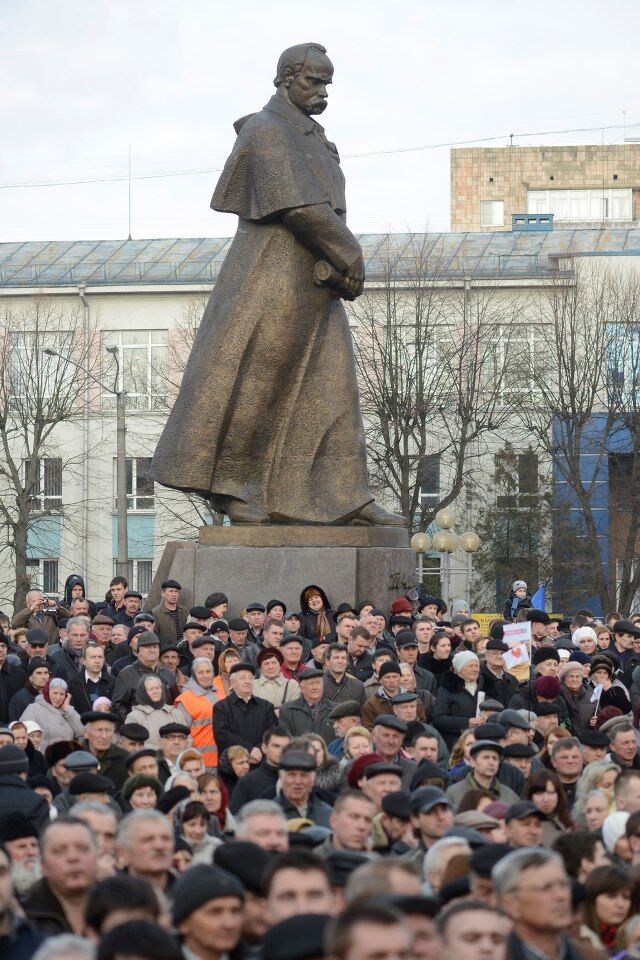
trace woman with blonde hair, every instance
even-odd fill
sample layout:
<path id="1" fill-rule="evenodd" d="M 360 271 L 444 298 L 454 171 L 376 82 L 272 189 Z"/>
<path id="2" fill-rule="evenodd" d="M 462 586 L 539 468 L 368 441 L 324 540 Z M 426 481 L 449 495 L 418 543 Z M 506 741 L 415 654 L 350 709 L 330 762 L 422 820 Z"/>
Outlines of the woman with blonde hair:
<path id="1" fill-rule="evenodd" d="M 461 733 L 451 750 L 449 761 L 449 769 L 453 772 L 455 768 L 459 769 L 468 763 L 470 754 L 469 753 L 470 748 L 475 739 L 473 732 L 469 727 Z"/>
<path id="2" fill-rule="evenodd" d="M 573 816 L 576 823 L 585 824 L 585 810 L 587 797 L 595 790 L 600 790 L 608 797 L 610 808 L 609 812 L 613 811 L 613 787 L 616 779 L 621 770 L 620 766 L 612 761 L 604 760 L 598 760 L 590 763 L 586 766 L 577 782 L 576 791 L 576 798 L 573 809 Z"/>
<path id="3" fill-rule="evenodd" d="M 354 726 L 348 730 L 344 737 L 344 755 L 342 763 L 343 766 L 364 755 L 373 752 L 371 733 L 363 726 Z"/>

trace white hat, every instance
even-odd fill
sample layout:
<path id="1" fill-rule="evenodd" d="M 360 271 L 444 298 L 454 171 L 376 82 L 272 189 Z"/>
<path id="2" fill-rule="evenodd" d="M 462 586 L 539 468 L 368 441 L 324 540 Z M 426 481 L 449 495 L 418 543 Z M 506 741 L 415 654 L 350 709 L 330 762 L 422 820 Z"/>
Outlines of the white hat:
<path id="1" fill-rule="evenodd" d="M 580 641 L 586 639 L 590 639 L 597 643 L 597 635 L 594 629 L 587 626 L 583 626 L 574 631 L 572 637 L 572 641 L 575 646 L 578 646 Z"/>
<path id="2" fill-rule="evenodd" d="M 28 720 L 23 722 L 25 726 L 27 731 L 27 735 L 37 732 L 44 733 L 44 732 L 38 723 L 34 721 Z"/>
<path id="3" fill-rule="evenodd" d="M 452 666 L 455 673 L 460 674 L 461 670 L 469 663 L 473 661 L 479 662 L 478 656 L 474 653 L 470 651 L 460 651 L 454 655 L 452 662 Z"/>
<path id="4" fill-rule="evenodd" d="M 605 847 L 610 854 L 614 853 L 617 842 L 625 835 L 627 821 L 630 815 L 628 811 L 616 811 L 606 817 L 602 826 L 602 834 Z"/>

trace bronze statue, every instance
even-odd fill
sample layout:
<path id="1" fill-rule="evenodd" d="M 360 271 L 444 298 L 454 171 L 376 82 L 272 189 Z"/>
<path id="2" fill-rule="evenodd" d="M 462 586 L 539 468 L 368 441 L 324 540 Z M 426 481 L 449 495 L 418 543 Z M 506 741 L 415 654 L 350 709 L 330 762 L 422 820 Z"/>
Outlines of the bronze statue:
<path id="1" fill-rule="evenodd" d="M 205 311 L 175 403 L 158 444 L 151 473 L 161 484 L 204 496 L 229 515 L 232 523 L 405 524 L 405 520 L 376 506 L 368 484 L 365 443 L 349 324 L 341 300 L 360 296 L 364 282 L 364 264 L 360 244 L 345 224 L 345 183 L 336 149 L 312 115 L 323 113 L 334 70 L 323 46 L 309 42 L 286 49 L 278 61 L 275 94 L 263 109 L 236 122 L 237 139 L 213 194 L 212 208 L 239 216 L 237 232 Z"/>

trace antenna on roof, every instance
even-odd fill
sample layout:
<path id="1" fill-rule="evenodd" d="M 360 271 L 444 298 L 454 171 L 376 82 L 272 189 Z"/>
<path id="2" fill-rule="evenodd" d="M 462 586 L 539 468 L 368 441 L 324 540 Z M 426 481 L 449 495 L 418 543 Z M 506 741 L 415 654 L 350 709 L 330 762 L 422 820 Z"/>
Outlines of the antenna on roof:
<path id="1" fill-rule="evenodd" d="M 132 157 L 131 144 L 129 144 L 128 159 L 128 236 L 128 240 L 132 240 L 131 231 L 131 199 L 132 177 Z"/>

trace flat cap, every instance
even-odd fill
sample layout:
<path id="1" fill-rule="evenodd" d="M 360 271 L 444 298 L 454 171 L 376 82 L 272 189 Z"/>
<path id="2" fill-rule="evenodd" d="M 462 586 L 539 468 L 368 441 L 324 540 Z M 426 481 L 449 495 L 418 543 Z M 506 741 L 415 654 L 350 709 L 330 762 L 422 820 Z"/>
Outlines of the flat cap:
<path id="1" fill-rule="evenodd" d="M 203 605 L 197 605 L 189 608 L 189 617 L 200 620 L 200 619 L 209 620 L 211 615 L 210 610 L 207 606 Z"/>
<path id="2" fill-rule="evenodd" d="M 207 608 L 212 608 L 229 602 L 228 596 L 224 592 L 218 591 L 217 592 L 213 592 L 206 597 L 204 604 Z"/>
<path id="3" fill-rule="evenodd" d="M 115 622 L 113 619 L 102 613 L 99 613 L 92 619 L 91 624 L 92 626 L 97 625 L 106 625 L 113 626 Z"/>
<path id="4" fill-rule="evenodd" d="M 533 758 L 536 754 L 535 750 L 528 744 L 513 743 L 504 747 L 503 752 L 503 756 L 506 761 L 511 758 L 528 759 Z"/>
<path id="5" fill-rule="evenodd" d="M 47 645 L 49 642 L 49 637 L 45 630 L 39 627 L 34 627 L 27 630 L 26 638 L 28 643 L 32 645 Z"/>
<path id="6" fill-rule="evenodd" d="M 606 733 L 598 729 L 593 729 L 591 730 L 587 730 L 577 735 L 580 743 L 586 746 L 593 747 L 608 747 L 610 744 L 610 738 Z"/>
<path id="7" fill-rule="evenodd" d="M 315 758 L 305 751 L 301 750 L 290 750 L 283 752 L 278 767 L 280 770 L 291 770 L 316 771 L 316 763 Z"/>
<path id="8" fill-rule="evenodd" d="M 521 716 L 517 710 L 513 709 L 504 709 L 498 716 L 498 721 L 504 728 L 513 727 L 525 730 L 531 730 L 532 728 L 530 724 Z"/>
<path id="9" fill-rule="evenodd" d="M 498 651 L 503 652 L 507 652 L 509 648 L 507 644 L 501 639 L 497 638 L 490 638 L 486 645 L 485 650 Z"/>
<path id="10" fill-rule="evenodd" d="M 119 734 L 134 742 L 141 743 L 145 743 L 149 738 L 149 730 L 142 725 L 137 723 L 124 723 L 119 730 Z"/>
<path id="11" fill-rule="evenodd" d="M 139 759 L 145 757 L 156 757 L 156 750 L 151 747 L 146 747 L 127 754 L 127 755 L 124 759 L 124 766 L 128 769 Z"/>
<path id="12" fill-rule="evenodd" d="M 133 590 L 127 590 L 124 595 L 124 599 L 135 598 L 139 600 L 143 600 L 143 595 L 139 591 Z"/>
<path id="13" fill-rule="evenodd" d="M 483 846 L 473 851 L 471 855 L 469 867 L 470 871 L 480 877 L 486 878 L 490 878 L 493 867 L 505 857 L 514 850 L 509 844 L 503 843 L 488 843 Z"/>
<path id="14" fill-rule="evenodd" d="M 83 713 L 80 718 L 83 725 L 90 724 L 96 722 L 107 721 L 113 723 L 116 728 L 120 724 L 120 719 L 116 714 L 104 711 L 88 711 Z"/>
<path id="15" fill-rule="evenodd" d="M 264 605 L 258 602 L 252 602 L 245 607 L 245 612 L 259 612 L 264 613 L 266 609 Z"/>
<path id="16" fill-rule="evenodd" d="M 198 650 L 207 645 L 213 645 L 215 648 L 216 642 L 214 637 L 209 634 L 205 633 L 192 642 L 192 650 Z"/>
<path id="17" fill-rule="evenodd" d="M 360 717 L 362 710 L 361 705 L 356 701 L 347 700 L 337 704 L 331 711 L 329 714 L 329 719 L 339 719 L 349 717 Z"/>
<path id="18" fill-rule="evenodd" d="M 496 753 L 502 757 L 503 749 L 501 745 L 492 740 L 479 740 L 472 743 L 469 752 L 471 757 L 483 751 L 491 751 Z"/>
<path id="19" fill-rule="evenodd" d="M 68 789 L 70 796 L 78 796 L 88 793 L 109 793 L 113 790 L 114 782 L 107 777 L 88 771 L 77 773 L 69 785 Z"/>
<path id="20" fill-rule="evenodd" d="M 412 776 L 409 786 L 412 792 L 423 786 L 427 780 L 439 780 L 446 784 L 449 780 L 449 773 L 441 768 L 437 764 L 427 760 L 422 760 L 418 765 Z"/>
<path id="21" fill-rule="evenodd" d="M 156 633 L 150 630 L 146 630 L 138 635 L 138 648 L 157 645 L 160 646 L 160 640 Z"/>
<path id="22" fill-rule="evenodd" d="M 372 856 L 366 852 L 347 849 L 333 849 L 324 858 L 326 864 L 329 870 L 332 886 L 340 888 L 346 887 L 348 881 L 353 871 L 364 864 L 372 861 Z"/>
<path id="23" fill-rule="evenodd" d="M 306 667 L 298 676 L 298 681 L 300 682 L 312 679 L 320 678 L 324 677 L 324 671 L 318 668 L 314 667 Z"/>
<path id="24" fill-rule="evenodd" d="M 249 630 L 249 624 L 245 619 L 241 617 L 237 617 L 232 619 L 228 621 L 228 629 L 238 632 L 247 631 Z"/>
<path id="25" fill-rule="evenodd" d="M 250 663 L 241 661 L 232 665 L 229 671 L 230 676 L 237 673 L 245 671 L 251 673 L 255 678 L 256 672 L 256 668 Z"/>
<path id="26" fill-rule="evenodd" d="M 393 729 L 404 734 L 407 732 L 407 724 L 393 714 L 381 714 L 375 720 L 373 726 L 376 727 L 381 726 Z"/>
<path id="27" fill-rule="evenodd" d="M 244 900 L 244 888 L 237 878 L 219 867 L 197 864 L 183 874 L 172 889 L 172 897 L 173 901 L 172 916 L 174 926 L 178 925 L 200 907 L 212 900 L 224 897 L 235 897 Z"/>
<path id="28" fill-rule="evenodd" d="M 194 630 L 199 632 L 204 633 L 206 629 L 205 625 L 197 621 L 193 620 L 188 620 L 185 624 L 183 628 L 183 633 L 188 630 Z"/>
<path id="29" fill-rule="evenodd" d="M 215 848 L 213 854 L 213 864 L 226 870 L 240 881 L 246 890 L 258 896 L 264 896 L 263 877 L 266 870 L 273 858 L 268 852 L 257 844 L 247 841 L 229 840 Z"/>
<path id="30" fill-rule="evenodd" d="M 74 750 L 65 757 L 62 761 L 62 765 L 69 771 L 80 771 L 96 769 L 99 765 L 99 760 L 92 754 L 88 751 L 84 750 Z"/>
<path id="31" fill-rule="evenodd" d="M 256 661 L 258 666 L 262 665 L 264 661 L 274 657 L 281 664 L 285 661 L 279 648 L 268 647 L 264 647 L 257 656 Z"/>
<path id="32" fill-rule="evenodd" d="M 366 780 L 369 780 L 381 775 L 395 775 L 402 778 L 402 767 L 397 764 L 381 762 L 375 762 L 368 765 L 364 771 L 363 775 Z"/>
<path id="33" fill-rule="evenodd" d="M 175 722 L 166 724 L 159 728 L 159 734 L 161 738 L 173 734 L 183 734 L 187 737 L 190 733 L 190 727 L 186 725 Z"/>
<path id="34" fill-rule="evenodd" d="M 385 795 L 381 802 L 382 811 L 389 816 L 406 821 L 410 819 L 411 813 L 409 793 L 403 790 L 398 790 Z"/>
<path id="35" fill-rule="evenodd" d="M 411 811 L 413 814 L 426 813 L 430 812 L 435 806 L 444 805 L 452 807 L 452 802 L 440 788 L 432 786 L 428 786 L 419 789 L 412 793 L 411 798 Z"/>
<path id="36" fill-rule="evenodd" d="M 332 919 L 328 914 L 299 914 L 272 925 L 263 938 L 261 956 L 263 960 L 316 960 L 325 956 L 325 942 L 327 931 Z"/>
<path id="37" fill-rule="evenodd" d="M 284 634 L 279 643 L 279 647 L 282 648 L 291 643 L 297 643 L 304 646 L 304 641 L 298 634 L 294 633 L 288 633 Z M 327 642 L 325 639 L 323 642 Z"/>
<path id="38" fill-rule="evenodd" d="M 170 578 L 162 581 L 161 589 L 174 589 L 181 590 L 182 588 L 180 583 L 174 579 Z"/>
<path id="39" fill-rule="evenodd" d="M 613 626 L 613 633 L 627 633 L 636 636 L 640 636 L 640 626 L 637 625 L 628 620 L 621 620 L 615 622 Z"/>
<path id="40" fill-rule="evenodd" d="M 542 812 L 533 802 L 527 801 L 519 801 L 509 806 L 505 815 L 505 823 L 509 823 L 512 820 L 523 820 L 530 816 L 534 816 L 541 820 L 545 819 L 545 815 Z"/>
<path id="41" fill-rule="evenodd" d="M 417 692 L 406 691 L 401 693 L 400 693 L 391 698 L 391 702 L 393 706 L 407 703 L 414 702 L 419 699 Z"/>
<path id="42" fill-rule="evenodd" d="M 155 623 L 155 618 L 154 614 L 150 611 L 140 611 L 134 615 L 134 624 L 148 622 Z"/>
<path id="43" fill-rule="evenodd" d="M 498 741 L 504 739 L 506 736 L 506 730 L 504 726 L 497 722 L 487 722 L 489 723 L 479 725 L 474 728 L 474 738 L 477 740 L 494 740 Z"/>
<path id="44" fill-rule="evenodd" d="M 462 827 L 477 830 L 490 830 L 500 827 L 500 821 L 490 816 L 479 810 L 474 809 L 461 812 L 455 815 L 453 821 L 454 827 Z"/>

